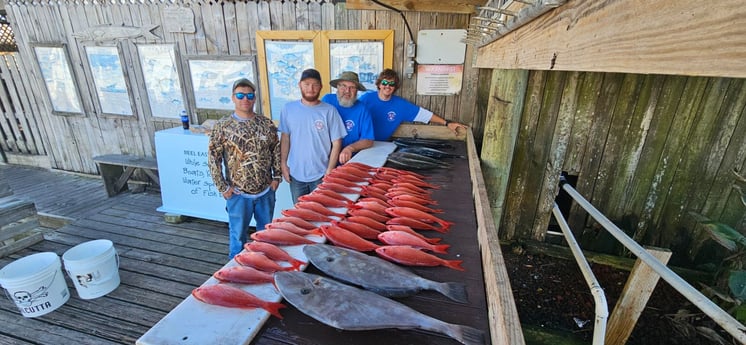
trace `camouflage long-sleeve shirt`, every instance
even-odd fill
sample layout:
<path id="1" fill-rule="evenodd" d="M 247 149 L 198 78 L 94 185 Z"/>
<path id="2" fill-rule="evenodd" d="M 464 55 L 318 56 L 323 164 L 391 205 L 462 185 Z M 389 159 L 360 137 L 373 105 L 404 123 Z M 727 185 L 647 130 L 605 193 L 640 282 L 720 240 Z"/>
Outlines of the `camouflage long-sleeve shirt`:
<path id="1" fill-rule="evenodd" d="M 258 194 L 268 187 L 274 177 L 281 177 L 280 148 L 277 129 L 271 119 L 261 115 L 255 115 L 253 119 L 242 120 L 232 115 L 220 119 L 215 125 L 211 133 L 209 144 L 209 164 L 210 172 L 216 188 L 221 193 L 226 191 L 230 187 L 235 187 L 248 194 Z"/>

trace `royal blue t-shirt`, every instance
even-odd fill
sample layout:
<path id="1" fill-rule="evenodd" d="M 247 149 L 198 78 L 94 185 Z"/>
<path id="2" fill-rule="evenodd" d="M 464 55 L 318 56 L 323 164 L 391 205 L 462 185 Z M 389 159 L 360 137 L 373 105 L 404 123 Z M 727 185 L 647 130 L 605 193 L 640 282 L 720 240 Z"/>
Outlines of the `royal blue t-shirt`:
<path id="1" fill-rule="evenodd" d="M 346 129 L 347 134 L 343 139 L 342 146 L 343 148 L 362 139 L 375 140 L 373 125 L 369 112 L 363 103 L 359 101 L 355 102 L 352 107 L 343 107 L 339 105 L 336 94 L 331 93 L 326 95 L 322 99 L 323 102 L 333 105 L 339 113 Z"/>
<path id="2" fill-rule="evenodd" d="M 383 141 L 388 140 L 401 123 L 405 121 L 412 122 L 414 121 L 428 123 L 432 117 L 433 113 L 412 103 L 401 97 L 392 94 L 390 101 L 381 101 L 376 92 L 371 92 L 365 94 L 360 97 L 360 101 L 365 104 L 370 114 L 374 130 L 375 140 Z"/>

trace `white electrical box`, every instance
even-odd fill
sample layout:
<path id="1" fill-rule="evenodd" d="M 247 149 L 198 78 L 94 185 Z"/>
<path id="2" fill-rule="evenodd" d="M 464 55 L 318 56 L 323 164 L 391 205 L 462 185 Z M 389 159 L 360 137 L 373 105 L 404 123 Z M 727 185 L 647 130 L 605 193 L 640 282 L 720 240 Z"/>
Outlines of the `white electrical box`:
<path id="1" fill-rule="evenodd" d="M 452 30 L 420 30 L 418 34 L 416 60 L 418 64 L 464 64 L 466 45 L 462 41 L 466 36 L 466 30 L 460 29 Z"/>

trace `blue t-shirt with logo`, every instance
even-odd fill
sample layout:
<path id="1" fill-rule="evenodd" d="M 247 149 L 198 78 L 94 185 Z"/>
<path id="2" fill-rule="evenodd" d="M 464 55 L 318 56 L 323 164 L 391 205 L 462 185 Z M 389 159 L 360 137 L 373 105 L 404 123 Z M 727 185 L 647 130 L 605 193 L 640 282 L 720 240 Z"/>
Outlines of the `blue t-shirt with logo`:
<path id="1" fill-rule="evenodd" d="M 343 140 L 342 145 L 343 148 L 362 139 L 375 140 L 373 125 L 369 112 L 363 103 L 359 101 L 355 102 L 352 107 L 343 107 L 339 105 L 336 94 L 331 93 L 326 95 L 322 99 L 323 102 L 333 105 L 339 113 L 346 129 L 347 133 Z"/>
<path id="2" fill-rule="evenodd" d="M 375 140 L 383 141 L 388 140 L 401 123 L 405 121 L 410 122 L 421 122 L 428 123 L 432 117 L 433 113 L 412 103 L 401 97 L 393 94 L 388 101 L 382 101 L 376 92 L 371 92 L 365 94 L 360 97 L 360 101 L 365 104 L 370 114 L 374 130 Z"/>

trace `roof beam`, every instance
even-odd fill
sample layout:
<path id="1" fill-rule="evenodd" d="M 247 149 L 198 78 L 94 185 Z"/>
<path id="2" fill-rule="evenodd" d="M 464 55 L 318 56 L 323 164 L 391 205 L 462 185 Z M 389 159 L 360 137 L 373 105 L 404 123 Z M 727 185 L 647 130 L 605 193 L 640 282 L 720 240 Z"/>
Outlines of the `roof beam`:
<path id="1" fill-rule="evenodd" d="M 702 1 L 698 0 L 569 0 L 565 4 L 522 26 L 489 44 L 479 48 L 477 52 L 476 67 L 485 68 L 613 72 L 734 77 L 746 78 L 746 7 L 741 0 Z"/>
<path id="2" fill-rule="evenodd" d="M 378 0 L 382 3 L 402 11 L 436 12 L 449 13 L 459 13 L 472 14 L 476 12 L 476 6 L 484 5 L 486 0 L 455 0 L 451 1 L 437 0 Z M 349 10 L 386 10 L 387 8 L 379 5 L 370 0 L 346 0 L 346 8 Z"/>

